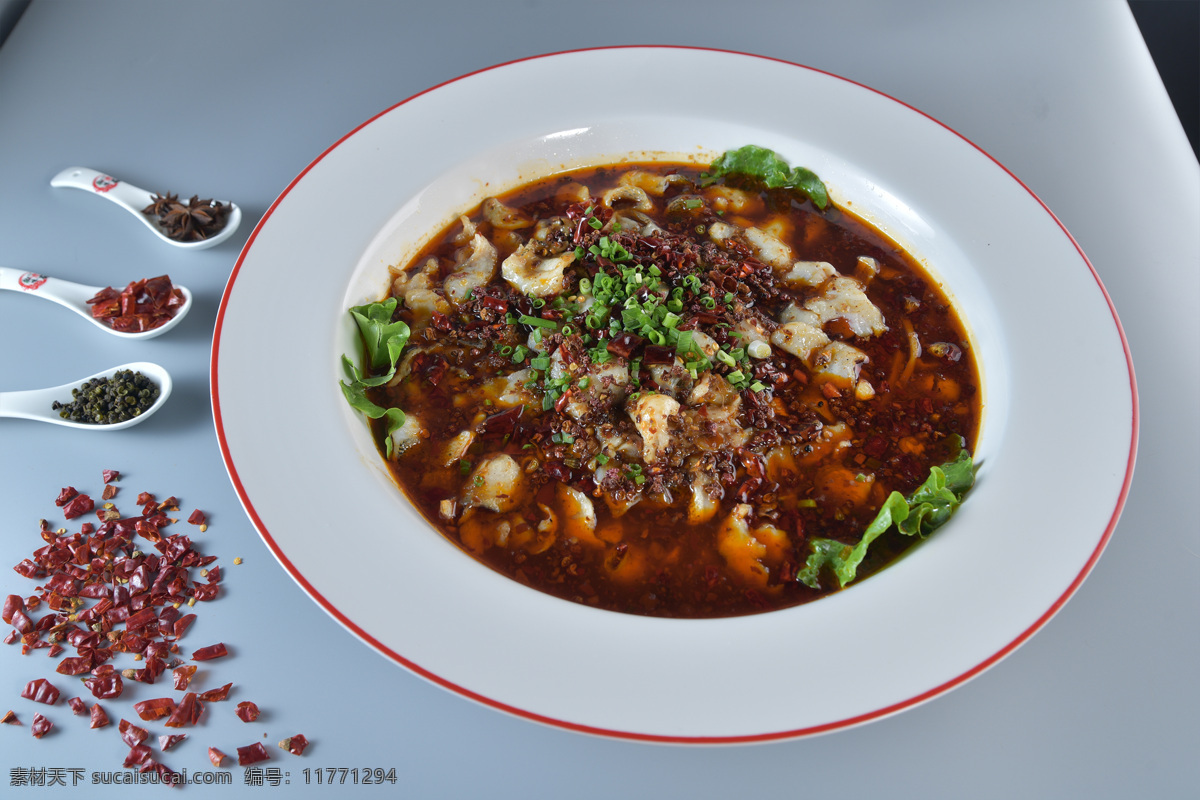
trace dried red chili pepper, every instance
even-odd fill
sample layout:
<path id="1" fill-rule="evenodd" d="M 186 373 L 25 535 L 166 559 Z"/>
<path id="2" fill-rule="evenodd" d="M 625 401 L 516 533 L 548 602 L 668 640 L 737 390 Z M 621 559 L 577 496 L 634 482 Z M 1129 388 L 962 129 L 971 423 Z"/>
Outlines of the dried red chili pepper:
<path id="1" fill-rule="evenodd" d="M 270 759 L 269 753 L 262 744 L 257 742 L 250 745 L 237 748 L 239 766 L 244 766 Z"/>
<path id="2" fill-rule="evenodd" d="M 221 767 L 224 761 L 227 756 L 221 751 L 213 747 L 208 747 L 208 756 L 211 763 L 216 767 Z"/>
<path id="3" fill-rule="evenodd" d="M 12 615 L 11 623 L 17 632 L 23 634 L 31 632 L 34 628 L 34 624 L 30 617 L 21 610 L 15 610 Z"/>
<path id="4" fill-rule="evenodd" d="M 178 639 L 182 637 L 184 633 L 196 618 L 196 614 L 189 614 L 182 617 L 173 624 L 173 633 L 175 638 Z"/>
<path id="5" fill-rule="evenodd" d="M 124 718 L 119 721 L 118 729 L 123 741 L 132 747 L 137 745 L 144 741 L 149 734 L 147 730 L 133 724 Z"/>
<path id="6" fill-rule="evenodd" d="M 26 609 L 25 601 L 19 595 L 11 594 L 5 597 L 0 618 L 6 624 L 11 624 L 15 613 L 19 611 L 23 613 Z"/>
<path id="7" fill-rule="evenodd" d="M 78 715 L 81 715 L 89 713 L 88 705 L 79 697 L 73 697 L 68 700 L 68 704 L 74 713 Z"/>
<path id="8" fill-rule="evenodd" d="M 0 723 L 5 724 L 20 724 L 16 714 L 12 710 L 8 710 L 0 720 Z"/>
<path id="9" fill-rule="evenodd" d="M 192 659 L 198 661 L 205 661 L 226 656 L 228 652 L 224 643 L 218 643 L 213 645 L 197 649 L 193 652 Z"/>
<path id="10" fill-rule="evenodd" d="M 31 730 L 34 737 L 40 739 L 53 728 L 53 723 L 49 720 L 40 714 L 35 713 Z"/>
<path id="11" fill-rule="evenodd" d="M 175 702 L 170 698 L 153 698 L 135 703 L 133 707 L 135 711 L 142 720 L 147 721 L 152 721 L 169 715 L 175 710 Z"/>
<path id="12" fill-rule="evenodd" d="M 224 686 L 201 693 L 197 698 L 202 702 L 209 702 L 222 701 L 226 699 L 232 686 L 232 683 L 227 683 Z"/>
<path id="13" fill-rule="evenodd" d="M 165 275 L 131 282 L 120 292 L 111 287 L 106 287 L 86 301 L 92 306 L 91 313 L 93 318 L 104 321 L 116 330 L 137 332 L 157 328 L 172 318 L 185 301 L 182 292 L 171 283 L 169 276 Z"/>
<path id="14" fill-rule="evenodd" d="M 255 703 L 248 701 L 244 701 L 237 704 L 237 708 L 236 713 L 239 718 L 248 723 L 256 721 L 260 714 L 259 708 Z"/>
<path id="15" fill-rule="evenodd" d="M 124 761 L 123 766 L 127 768 L 138 767 L 150 764 L 152 752 L 149 746 L 142 744 L 136 744 L 130 747 L 130 751 Z"/>
<path id="16" fill-rule="evenodd" d="M 163 724 L 167 727 L 183 727 L 193 725 L 197 722 L 204 706 L 198 700 L 197 693 L 187 692 L 169 719 Z"/>
<path id="17" fill-rule="evenodd" d="M 84 684 L 97 699 L 114 699 L 120 697 L 123 691 L 123 681 L 119 673 L 113 672 L 105 674 L 94 675 L 84 680 Z"/>
<path id="18" fill-rule="evenodd" d="M 22 692 L 22 697 L 41 703 L 49 705 L 53 705 L 58 701 L 60 694 L 59 690 L 45 679 L 40 678 L 29 682 Z"/>
<path id="19" fill-rule="evenodd" d="M 206 524 L 206 517 L 204 513 L 198 509 L 196 509 L 189 515 L 187 522 L 194 525 L 201 525 Z"/>
<path id="20" fill-rule="evenodd" d="M 84 494 L 80 494 L 71 499 L 64 507 L 64 517 L 69 520 L 76 518 L 94 509 L 94 503 L 88 495 Z"/>
<path id="21" fill-rule="evenodd" d="M 187 738 L 187 734 L 172 734 L 168 735 L 160 735 L 158 738 L 160 750 L 165 752 L 181 741 Z"/>
<path id="22" fill-rule="evenodd" d="M 297 734 L 279 741 L 279 747 L 295 755 L 302 755 L 309 743 L 305 736 L 301 734 Z"/>
<path id="23" fill-rule="evenodd" d="M 186 690 L 197 669 L 196 665 L 185 665 L 177 667 L 173 670 L 173 682 L 175 690 Z"/>
<path id="24" fill-rule="evenodd" d="M 106 470 L 102 470 L 102 477 L 103 483 L 108 484 L 113 481 L 118 480 L 120 476 L 120 472 L 117 470 L 104 469 Z"/>
<path id="25" fill-rule="evenodd" d="M 90 715 L 90 727 L 94 729 L 104 727 L 111 723 L 105 711 L 97 704 L 92 705 Z"/>
<path id="26" fill-rule="evenodd" d="M 69 486 L 61 489 L 58 497 L 55 501 L 56 506 L 61 507 L 65 506 L 68 502 L 78 494 L 77 490 L 73 487 Z"/>

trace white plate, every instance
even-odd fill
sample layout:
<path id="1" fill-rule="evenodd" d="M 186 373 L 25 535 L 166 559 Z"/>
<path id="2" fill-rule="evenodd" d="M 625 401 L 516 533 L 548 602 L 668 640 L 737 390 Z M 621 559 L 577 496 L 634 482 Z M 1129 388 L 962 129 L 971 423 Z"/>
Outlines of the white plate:
<path id="1" fill-rule="evenodd" d="M 756 56 L 680 48 L 621 48 L 543 56 L 478 72 L 424 92 L 372 118 L 323 152 L 274 202 L 243 250 L 222 299 L 214 341 L 211 378 L 217 433 L 231 479 L 251 519 L 276 557 L 318 604 L 373 648 L 445 688 L 498 709 L 564 728 L 640 740 L 695 743 L 746 742 L 807 735 L 855 725 L 901 711 L 956 687 L 998 662 L 1045 624 L 1079 586 L 1111 535 L 1128 489 L 1136 448 L 1137 406 L 1132 364 L 1116 314 L 1094 271 L 1070 235 L 1031 192 L 986 154 L 935 121 L 886 96 L 826 73 Z M 961 306 L 984 370 L 985 406 L 978 484 L 954 519 L 902 562 L 834 596 L 801 607 L 748 617 L 713 620 L 662 620 L 598 611 L 549 597 L 500 576 L 460 552 L 425 523 L 391 482 L 362 422 L 341 397 L 339 357 L 356 350 L 347 307 L 382 295 L 387 265 L 404 260 L 441 226 L 484 196 L 548 171 L 633 153 L 712 154 L 747 143 L 765 145 L 822 176 L 838 203 L 848 203 L 923 260 Z M 263 310 L 288 315 L 286 347 L 261 347 Z M 652 91 L 657 76 L 694 76 Z"/>

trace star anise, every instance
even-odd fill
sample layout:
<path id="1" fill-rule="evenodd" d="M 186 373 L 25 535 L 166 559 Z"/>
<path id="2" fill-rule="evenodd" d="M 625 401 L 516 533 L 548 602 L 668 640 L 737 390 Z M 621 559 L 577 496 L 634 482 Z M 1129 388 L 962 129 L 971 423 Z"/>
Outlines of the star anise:
<path id="1" fill-rule="evenodd" d="M 186 204 L 179 202 L 177 195 L 153 195 L 153 203 L 142 212 L 150 216 L 157 216 L 164 232 L 170 238 L 182 241 L 196 241 L 206 239 L 224 226 L 226 218 L 230 210 L 228 205 L 208 199 L 200 199 L 197 195 L 193 195 Z"/>
<path id="2" fill-rule="evenodd" d="M 178 202 L 178 196 L 174 194 L 169 193 L 165 195 L 156 194 L 151 197 L 152 203 L 141 211 L 148 216 L 161 216 L 166 213 L 170 206 Z"/>

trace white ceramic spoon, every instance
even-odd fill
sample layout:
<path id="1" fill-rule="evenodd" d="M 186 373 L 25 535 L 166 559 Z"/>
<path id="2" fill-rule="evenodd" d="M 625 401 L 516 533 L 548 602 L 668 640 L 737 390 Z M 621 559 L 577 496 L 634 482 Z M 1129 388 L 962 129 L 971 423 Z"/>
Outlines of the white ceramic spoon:
<path id="1" fill-rule="evenodd" d="M 112 368 L 60 386 L 35 390 L 0 392 L 0 417 L 10 417 L 42 421 L 73 428 L 96 430 L 118 430 L 138 424 L 153 415 L 166 401 L 171 394 L 172 382 L 170 375 L 162 366 L 149 362 L 134 362 Z M 158 385 L 160 393 L 154 404 L 139 415 L 123 422 L 107 424 L 91 424 L 72 421 L 61 418 L 57 410 L 52 409 L 53 402 L 69 403 L 73 400 L 72 391 L 93 378 L 106 377 L 110 378 L 117 372 L 123 370 L 139 372 Z"/>
<path id="2" fill-rule="evenodd" d="M 12 269 L 0 267 L 0 290 L 9 290 L 43 298 L 57 303 L 76 312 L 110 334 L 127 339 L 149 339 L 165 333 L 180 322 L 192 306 L 192 295 L 186 287 L 176 286 L 184 296 L 184 303 L 169 320 L 156 328 L 139 332 L 123 332 L 114 329 L 104 321 L 93 317 L 87 301 L 101 291 L 101 287 L 88 286 L 31 272 L 20 272 Z"/>
<path id="3" fill-rule="evenodd" d="M 53 177 L 50 186 L 82 189 L 114 202 L 135 216 L 163 241 L 177 247 L 196 250 L 212 247 L 228 239 L 237 230 L 243 214 L 237 204 L 229 203 L 230 211 L 222 228 L 209 238 L 197 241 L 181 241 L 169 238 L 155 219 L 142 213 L 143 209 L 152 204 L 152 193 L 92 169 L 81 167 L 68 167 Z"/>

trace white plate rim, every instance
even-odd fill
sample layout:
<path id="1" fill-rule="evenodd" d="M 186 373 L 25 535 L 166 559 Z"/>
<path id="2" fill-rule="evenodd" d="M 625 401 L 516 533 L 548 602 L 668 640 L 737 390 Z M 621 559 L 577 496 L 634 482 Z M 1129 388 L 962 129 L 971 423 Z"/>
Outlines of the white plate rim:
<path id="1" fill-rule="evenodd" d="M 1096 271 L 1078 243 L 1041 199 L 1007 168 L 957 132 L 910 105 L 857 82 L 817 69 L 770 57 L 717 49 L 668 46 L 634 46 L 618 48 L 591 48 L 546 54 L 510 61 L 463 75 L 418 93 L 376 114 L 334 142 L 290 182 L 255 226 L 232 271 L 218 310 L 210 364 L 211 388 L 215 424 L 221 454 L 238 497 L 267 546 L 294 580 L 329 614 L 380 653 L 434 683 L 470 699 L 523 718 L 571 730 L 626 739 L 662 743 L 701 744 L 747 743 L 800 737 L 847 728 L 884 717 L 915 706 L 955 688 L 989 669 L 1024 643 L 1060 610 L 1090 573 L 1113 533 L 1128 493 L 1136 457 L 1138 430 L 1138 396 L 1131 355 L 1117 312 Z M 518 707 L 448 679 L 397 652 L 328 600 L 290 560 L 285 549 L 269 531 L 241 479 L 233 459 L 222 414 L 220 374 L 221 339 L 230 296 L 253 245 L 278 208 L 304 178 L 327 157 L 373 123 L 414 100 L 477 75 L 523 63 L 587 53 L 617 52 L 625 50 L 672 51 L 719 54 L 766 61 L 820 75 L 866 90 L 936 124 L 984 156 L 1036 202 L 1070 244 L 1087 269 L 1104 299 L 1122 349 L 1129 380 L 1131 424 L 1124 474 L 1107 520 L 1082 568 L 1049 607 L 994 652 L 970 667 L 926 690 L 864 712 L 817 724 L 749 733 L 698 735 L 665 734 L 611 726 L 598 726 Z"/>

